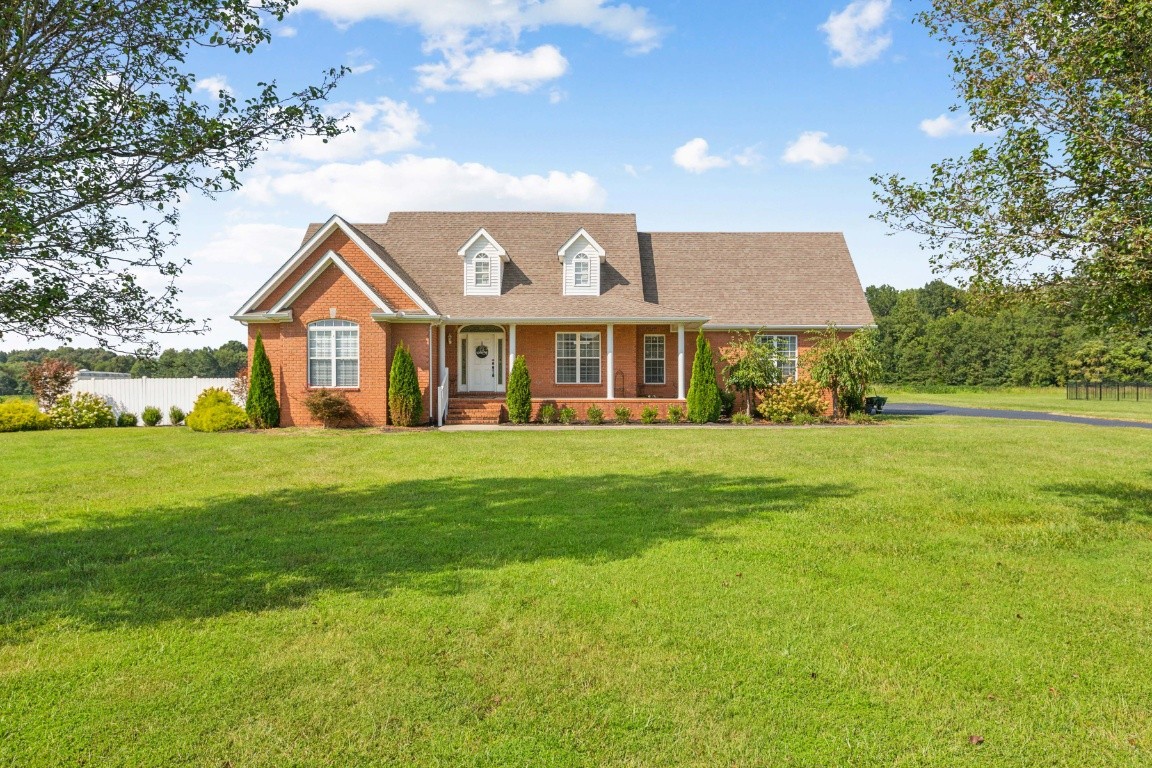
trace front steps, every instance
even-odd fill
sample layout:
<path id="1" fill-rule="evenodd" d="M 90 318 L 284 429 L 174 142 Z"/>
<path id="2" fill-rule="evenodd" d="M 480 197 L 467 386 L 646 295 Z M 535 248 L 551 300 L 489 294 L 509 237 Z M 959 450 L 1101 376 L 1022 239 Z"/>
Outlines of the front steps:
<path id="1" fill-rule="evenodd" d="M 474 398 L 457 395 L 449 400 L 445 423 L 450 425 L 463 424 L 497 424 L 503 421 L 504 399 Z"/>

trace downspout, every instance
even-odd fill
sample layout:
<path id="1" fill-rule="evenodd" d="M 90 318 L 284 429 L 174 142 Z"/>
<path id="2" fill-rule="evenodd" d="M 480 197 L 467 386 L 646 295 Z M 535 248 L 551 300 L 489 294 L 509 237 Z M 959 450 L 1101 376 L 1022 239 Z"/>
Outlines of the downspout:
<path id="1" fill-rule="evenodd" d="M 431 322 L 428 325 L 428 363 L 427 367 L 429 387 L 428 388 L 428 414 L 430 423 L 434 420 L 433 404 L 435 388 L 432 374 L 433 360 L 433 326 Z"/>

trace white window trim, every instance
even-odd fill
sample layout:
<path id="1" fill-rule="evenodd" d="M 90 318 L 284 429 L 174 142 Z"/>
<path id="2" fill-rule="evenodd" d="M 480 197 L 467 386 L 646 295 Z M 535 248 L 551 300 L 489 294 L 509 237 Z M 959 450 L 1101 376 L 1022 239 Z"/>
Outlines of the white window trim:
<path id="1" fill-rule="evenodd" d="M 603 335 L 598 331 L 593 332 L 587 331 L 566 331 L 555 333 L 554 360 L 554 383 L 559 386 L 590 385 L 600 385 L 603 379 Z M 561 382 L 558 377 L 559 367 L 558 343 L 560 335 L 576 335 L 576 358 L 562 358 L 566 359 L 576 359 L 576 382 Z M 593 359 L 581 357 L 580 337 L 582 334 L 597 335 L 597 345 L 599 353 L 596 357 L 598 364 L 598 375 L 596 381 L 581 381 L 581 369 L 580 364 L 583 359 Z"/>
<path id="2" fill-rule="evenodd" d="M 473 274 L 473 282 L 476 288 L 490 288 L 492 284 L 492 262 L 491 257 L 486 253 L 482 252 L 475 255 L 472 260 Z M 480 281 L 477 266 L 482 260 L 486 267 L 484 283 Z"/>
<path id="3" fill-rule="evenodd" d="M 580 252 L 575 255 L 572 260 L 573 278 L 573 288 L 592 288 L 592 260 L 588 253 L 584 252 Z M 582 261 L 586 268 L 584 273 L 585 277 L 583 282 L 581 282 L 578 266 Z"/>
<path id="4" fill-rule="evenodd" d="M 790 340 L 790 356 L 782 361 L 790 363 L 793 370 L 790 380 L 794 381 L 798 380 L 799 372 L 799 355 L 798 336 L 793 334 L 783 334 L 759 333 L 754 336 L 757 343 L 767 343 L 770 339 L 775 346 L 777 340 L 784 339 Z M 777 366 L 780 366 L 781 360 L 777 360 Z M 780 351 L 779 346 L 776 346 L 777 351 Z"/>
<path id="5" fill-rule="evenodd" d="M 665 334 L 645 334 L 643 338 L 643 347 L 642 352 L 643 376 L 645 385 L 663 385 L 667 383 L 667 340 Z M 648 358 L 648 347 L 647 343 L 649 338 L 657 338 L 661 340 L 661 348 L 662 354 L 660 358 L 661 366 L 661 381 L 650 381 L 648 378 L 648 362 L 657 358 Z"/>
<path id="6" fill-rule="evenodd" d="M 360 365 L 361 355 L 359 325 L 350 321 L 341 321 L 351 323 L 347 325 L 325 325 L 325 321 L 316 321 L 307 325 L 306 349 L 307 359 L 307 377 L 309 389 L 344 389 L 349 390 L 360 389 Z M 337 330 L 349 331 L 354 330 L 356 334 L 356 347 L 357 375 L 355 385 L 336 385 L 337 377 L 337 360 L 348 360 L 354 358 L 336 356 L 336 341 L 335 334 Z M 311 377 L 311 361 L 325 358 L 313 358 L 311 354 L 311 337 L 314 329 L 331 335 L 330 342 L 331 355 L 327 358 L 331 363 L 332 385 L 314 384 Z"/>

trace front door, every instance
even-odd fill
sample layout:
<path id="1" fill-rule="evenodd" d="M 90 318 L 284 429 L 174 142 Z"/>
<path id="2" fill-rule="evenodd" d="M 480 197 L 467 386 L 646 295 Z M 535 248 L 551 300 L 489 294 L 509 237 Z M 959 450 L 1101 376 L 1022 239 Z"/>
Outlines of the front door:
<path id="1" fill-rule="evenodd" d="M 503 390 L 503 362 L 501 358 L 503 343 L 503 334 L 487 333 L 469 333 L 466 338 L 465 350 L 467 371 L 467 390 L 471 392 L 494 392 Z"/>

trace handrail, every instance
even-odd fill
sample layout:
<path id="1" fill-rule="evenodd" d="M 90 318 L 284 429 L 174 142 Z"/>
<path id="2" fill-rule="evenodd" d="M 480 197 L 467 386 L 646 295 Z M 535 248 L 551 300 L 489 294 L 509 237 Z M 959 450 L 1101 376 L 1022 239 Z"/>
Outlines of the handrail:
<path id="1" fill-rule="evenodd" d="M 449 389 L 448 370 L 446 366 L 442 370 L 441 382 L 438 388 L 437 398 L 439 410 L 439 417 L 438 421 L 439 425 L 443 425 L 446 419 L 448 408 L 448 391 Z"/>

